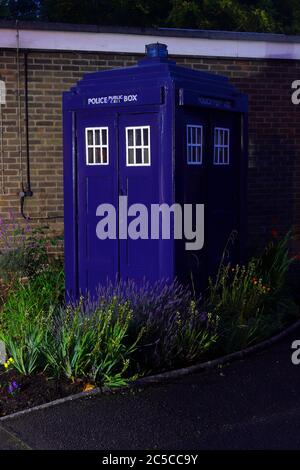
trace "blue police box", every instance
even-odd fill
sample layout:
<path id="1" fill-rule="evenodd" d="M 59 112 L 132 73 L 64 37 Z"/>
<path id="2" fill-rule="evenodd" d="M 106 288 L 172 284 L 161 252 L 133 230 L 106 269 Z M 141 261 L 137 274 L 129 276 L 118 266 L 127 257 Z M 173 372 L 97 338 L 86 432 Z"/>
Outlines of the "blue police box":
<path id="1" fill-rule="evenodd" d="M 247 144 L 247 97 L 236 89 L 226 77 L 181 67 L 169 59 L 166 45 L 157 43 L 146 46 L 146 56 L 135 66 L 87 74 L 69 91 L 64 93 L 63 100 L 65 243 L 66 290 L 71 297 L 87 292 L 94 293 L 98 285 L 117 278 L 154 281 L 162 279 L 171 280 L 176 277 L 183 282 L 193 281 L 196 287 L 204 287 L 208 276 L 215 273 L 219 265 L 227 240 L 234 231 L 237 235 L 230 259 L 237 261 L 241 259 L 245 247 Z M 171 237 L 164 233 L 162 210 L 160 231 L 151 237 L 152 220 L 149 214 L 148 226 L 138 224 L 137 216 L 142 215 L 134 204 L 143 204 L 150 214 L 152 205 L 168 207 L 176 203 L 183 207 L 193 205 L 193 227 L 195 231 L 195 204 L 204 204 L 204 246 L 200 249 L 186 249 L 187 239 L 174 238 L 174 221 L 171 214 Z M 127 208 L 128 223 L 134 222 L 136 236 L 129 237 L 124 228 L 124 219 Z M 111 213 L 105 204 L 115 208 L 116 222 L 99 226 Z M 105 238 L 103 230 L 114 232 Z M 165 218 L 173 211 L 166 210 Z M 144 232 L 148 228 L 148 238 Z"/>

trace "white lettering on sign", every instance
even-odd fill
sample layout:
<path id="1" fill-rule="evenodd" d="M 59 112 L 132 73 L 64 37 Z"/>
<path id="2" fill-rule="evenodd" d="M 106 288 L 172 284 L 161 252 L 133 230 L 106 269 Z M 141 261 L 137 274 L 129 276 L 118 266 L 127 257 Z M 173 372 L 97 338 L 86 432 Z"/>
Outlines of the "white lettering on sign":
<path id="1" fill-rule="evenodd" d="M 132 94 L 130 95 L 112 95 L 108 96 L 94 97 L 88 98 L 87 103 L 89 105 L 98 105 L 113 104 L 117 104 L 131 102 L 137 102 L 138 100 L 138 95 L 136 94 Z"/>

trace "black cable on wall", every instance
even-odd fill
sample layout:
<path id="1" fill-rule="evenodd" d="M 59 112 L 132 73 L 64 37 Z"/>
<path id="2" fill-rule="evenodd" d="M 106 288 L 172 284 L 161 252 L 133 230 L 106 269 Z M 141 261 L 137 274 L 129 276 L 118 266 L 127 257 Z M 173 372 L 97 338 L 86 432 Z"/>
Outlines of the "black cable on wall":
<path id="1" fill-rule="evenodd" d="M 23 177 L 21 185 L 22 187 L 19 194 L 20 198 L 20 212 L 23 218 L 27 220 L 45 220 L 62 219 L 63 215 L 56 216 L 38 217 L 32 217 L 25 214 L 25 201 L 27 197 L 32 197 L 33 193 L 31 185 L 31 167 L 30 150 L 29 127 L 29 110 L 28 87 L 28 59 L 29 51 L 25 50 L 24 53 L 24 98 L 25 120 L 25 135 L 26 157 L 26 181 L 25 185 L 24 183 Z"/>

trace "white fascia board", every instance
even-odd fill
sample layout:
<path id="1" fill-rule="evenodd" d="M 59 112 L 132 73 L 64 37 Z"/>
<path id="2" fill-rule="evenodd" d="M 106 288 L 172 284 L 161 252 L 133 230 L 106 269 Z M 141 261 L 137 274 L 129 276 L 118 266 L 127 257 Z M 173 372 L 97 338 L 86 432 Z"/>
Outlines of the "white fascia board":
<path id="1" fill-rule="evenodd" d="M 19 30 L 19 49 L 42 50 L 98 52 L 123 53 L 144 53 L 145 44 L 155 42 L 167 43 L 170 54 L 181 56 L 194 56 L 266 59 L 300 59 L 300 43 L 294 42 L 254 41 L 256 40 L 217 39 L 189 37 L 159 36 L 136 34 L 103 33 L 51 31 L 27 30 Z M 17 48 L 17 31 L 13 29 L 0 29 L 0 48 Z"/>

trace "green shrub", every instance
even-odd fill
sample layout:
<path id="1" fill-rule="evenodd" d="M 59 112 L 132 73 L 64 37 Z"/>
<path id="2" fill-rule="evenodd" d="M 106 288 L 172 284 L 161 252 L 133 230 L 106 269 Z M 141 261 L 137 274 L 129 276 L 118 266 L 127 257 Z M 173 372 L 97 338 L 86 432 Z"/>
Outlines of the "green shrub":
<path id="1" fill-rule="evenodd" d="M 225 266 L 221 266 L 215 284 L 210 278 L 209 283 L 208 300 L 210 308 L 211 306 L 223 315 L 229 315 L 238 317 L 241 323 L 245 321 L 261 309 L 263 309 L 265 297 L 270 294 L 271 288 L 263 284 L 262 279 L 257 277 L 257 261 L 253 260 L 246 266 L 241 266 L 237 265 L 233 267 L 229 264 Z"/>
<path id="2" fill-rule="evenodd" d="M 258 259 L 257 266 L 260 277 L 263 278 L 264 282 L 271 286 L 274 292 L 280 293 L 285 286 L 288 271 L 293 261 L 293 259 L 290 254 L 290 244 L 292 237 L 291 232 L 288 232 L 283 238 L 271 240 L 267 245 L 262 254 Z"/>
<path id="3" fill-rule="evenodd" d="M 4 329 L 11 331 L 21 331 L 26 322 L 34 321 L 37 318 L 47 316 L 52 307 L 58 305 L 63 301 L 64 295 L 64 271 L 58 266 L 40 273 L 33 278 L 24 283 L 20 280 L 15 281 L 14 288 L 10 292 L 4 306 L 0 312 L 0 331 Z"/>
<path id="4" fill-rule="evenodd" d="M 8 331 L 0 331 L 0 338 L 5 344 L 6 350 L 13 359 L 13 367 L 17 369 L 19 373 L 26 375 L 30 375 L 38 370 L 42 371 L 45 367 L 44 358 L 42 352 L 42 346 L 45 340 L 47 328 L 47 323 L 42 323 L 36 320 L 32 322 L 26 321 L 22 326 L 22 332 L 18 334 Z"/>
<path id="5" fill-rule="evenodd" d="M 207 309 L 216 313 L 220 319 L 219 326 L 219 332 L 220 338 L 219 347 L 227 352 L 243 348 L 269 336 L 281 328 L 286 318 L 291 315 L 299 314 L 299 310 L 285 292 L 287 274 L 292 260 L 289 253 L 290 233 L 280 240 L 269 242 L 260 258 L 252 258 L 246 266 L 221 265 L 215 281 L 210 278 L 206 305 Z"/>
<path id="6" fill-rule="evenodd" d="M 128 327 L 133 315 L 128 303 L 118 304 L 115 298 L 111 303 L 99 308 L 88 314 L 82 310 L 81 304 L 75 307 L 69 306 L 65 309 L 61 309 L 52 324 L 52 328 L 49 332 L 43 348 L 47 363 L 47 372 L 55 376 L 64 376 L 72 380 L 80 378 L 87 378 L 93 381 L 112 386 L 126 383 L 125 374 L 129 366 L 131 356 L 140 338 L 141 332 L 132 342 L 128 341 Z"/>
<path id="7" fill-rule="evenodd" d="M 34 276 L 49 266 L 48 244 L 55 245 L 62 237 L 49 237 L 49 226 L 32 227 L 28 221 L 20 221 L 11 213 L 7 224 L 0 218 L 0 277 L 6 281 L 10 281 L 22 277 L 29 277 Z"/>
<path id="8" fill-rule="evenodd" d="M 177 365 L 182 366 L 185 364 L 190 364 L 204 358 L 213 350 L 218 339 L 218 335 L 217 331 L 219 318 L 218 317 L 204 311 L 200 311 L 196 302 L 192 301 L 187 315 L 184 319 L 178 312 L 175 328 L 173 340 L 170 340 L 170 348 L 165 358 L 166 365 L 171 366 Z"/>
<path id="9" fill-rule="evenodd" d="M 14 367 L 21 373 L 27 375 L 32 373 L 37 370 L 41 370 L 46 366 L 42 350 L 42 347 L 47 337 L 49 326 L 55 314 L 55 309 L 62 300 L 63 296 L 64 282 L 64 275 L 61 268 L 56 267 L 50 270 L 41 272 L 33 278 L 28 280 L 24 285 L 20 280 L 16 282 L 13 290 L 11 291 L 3 308 L 0 312 L 0 338 L 5 344 L 7 352 L 14 360 Z"/>

